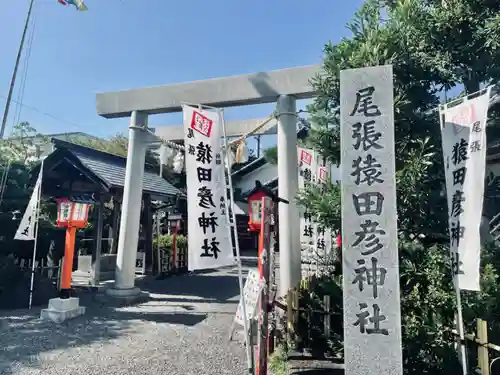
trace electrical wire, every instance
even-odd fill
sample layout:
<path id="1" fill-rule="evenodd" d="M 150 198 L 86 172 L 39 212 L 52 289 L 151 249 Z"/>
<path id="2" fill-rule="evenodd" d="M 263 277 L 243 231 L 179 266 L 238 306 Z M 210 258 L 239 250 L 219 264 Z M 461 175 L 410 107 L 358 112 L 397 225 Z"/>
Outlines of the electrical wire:
<path id="1" fill-rule="evenodd" d="M 19 104 L 23 107 L 41 114 L 51 118 L 54 120 L 64 123 L 71 126 L 80 131 L 82 130 L 82 125 L 78 125 L 78 124 L 58 117 L 51 114 L 47 112 L 45 112 L 37 108 L 23 103 L 24 104 Z M 1 95 L 0 96 L 0 97 L 5 99 L 6 97 L 7 96 Z M 16 100 L 12 100 L 12 102 L 17 103 L 17 101 Z"/>
<path id="2" fill-rule="evenodd" d="M 44 111 L 38 109 L 38 108 L 24 104 L 24 97 L 27 81 L 28 70 L 32 49 L 36 26 L 36 7 L 35 9 L 30 23 L 30 34 L 29 32 L 27 43 L 23 69 L 17 100 L 11 99 L 11 102 L 17 104 L 15 113 L 13 126 L 17 126 L 20 121 L 23 107 L 24 108 L 37 112 L 52 119 L 69 125 L 80 131 L 82 127 L 78 124 L 60 118 Z M 49 2 L 38 1 L 35 5 L 48 4 Z M 7 99 L 5 95 L 0 95 L 1 98 Z"/>

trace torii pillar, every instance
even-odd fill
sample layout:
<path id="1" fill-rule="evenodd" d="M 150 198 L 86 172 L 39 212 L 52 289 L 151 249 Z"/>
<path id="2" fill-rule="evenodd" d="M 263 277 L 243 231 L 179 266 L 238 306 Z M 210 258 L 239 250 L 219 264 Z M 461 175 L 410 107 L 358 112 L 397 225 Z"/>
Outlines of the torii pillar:
<path id="1" fill-rule="evenodd" d="M 301 263 L 299 213 L 295 200 L 298 188 L 298 181 L 296 121 L 296 100 L 313 98 L 317 93 L 311 88 L 310 79 L 322 70 L 318 64 L 309 66 L 207 80 L 107 93 L 96 94 L 97 113 L 106 118 L 132 117 L 129 133 L 129 143 L 117 260 L 117 268 L 114 287 L 107 292 L 112 296 L 130 298 L 139 295 L 140 291 L 135 285 L 135 262 L 138 243 L 140 208 L 140 198 L 142 194 L 142 177 L 144 173 L 145 138 L 147 133 L 141 127 L 147 126 L 147 115 L 180 112 L 182 103 L 192 103 L 221 108 L 278 102 L 278 189 L 280 197 L 289 201 L 289 205 L 280 205 L 279 211 L 280 255 L 280 294 L 285 295 L 289 288 L 299 285 L 301 277 Z"/>

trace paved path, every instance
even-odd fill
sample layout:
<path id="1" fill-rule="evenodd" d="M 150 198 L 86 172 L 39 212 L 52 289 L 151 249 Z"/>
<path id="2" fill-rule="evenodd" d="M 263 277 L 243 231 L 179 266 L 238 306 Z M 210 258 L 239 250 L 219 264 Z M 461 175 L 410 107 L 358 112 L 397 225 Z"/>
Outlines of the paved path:
<path id="1" fill-rule="evenodd" d="M 244 346 L 238 342 L 228 342 L 228 335 L 237 305 L 239 293 L 237 273 L 234 269 L 195 275 L 179 276 L 160 281 L 142 280 L 138 286 L 151 293 L 151 301 L 126 308 L 111 308 L 103 305 L 90 295 L 81 296 L 81 304 L 88 307 L 87 315 L 59 325 L 39 320 L 39 309 L 0 313 L 0 375 L 33 375 L 94 375 L 156 374 L 175 375 L 233 375 L 246 374 Z"/>

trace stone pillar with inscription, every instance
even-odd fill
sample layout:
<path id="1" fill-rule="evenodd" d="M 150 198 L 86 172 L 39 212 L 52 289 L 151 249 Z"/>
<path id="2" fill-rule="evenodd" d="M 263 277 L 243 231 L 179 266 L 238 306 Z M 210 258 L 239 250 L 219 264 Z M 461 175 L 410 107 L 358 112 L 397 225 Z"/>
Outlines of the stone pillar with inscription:
<path id="1" fill-rule="evenodd" d="M 344 330 L 345 375 L 402 375 L 401 323 L 397 226 L 393 92 L 393 77 L 392 66 L 378 66 L 341 71 L 340 78 L 341 117 L 342 231 Z"/>

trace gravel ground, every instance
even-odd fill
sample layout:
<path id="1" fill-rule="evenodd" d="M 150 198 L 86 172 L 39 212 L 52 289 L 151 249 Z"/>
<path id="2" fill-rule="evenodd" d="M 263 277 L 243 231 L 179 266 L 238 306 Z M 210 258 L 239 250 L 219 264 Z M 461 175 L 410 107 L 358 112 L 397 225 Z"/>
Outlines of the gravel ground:
<path id="1" fill-rule="evenodd" d="M 227 341 L 238 301 L 239 291 L 236 269 L 201 274 L 174 277 L 164 280 L 142 280 L 137 284 L 143 290 L 151 293 L 151 299 L 145 303 L 124 308 L 111 308 L 100 303 L 89 294 L 81 295 L 81 304 L 87 307 L 86 316 L 59 324 L 38 320 L 39 309 L 0 313 L 0 375 L 60 375 L 126 374 L 205 375 L 235 375 L 247 373 L 244 347 L 240 341 Z"/>

